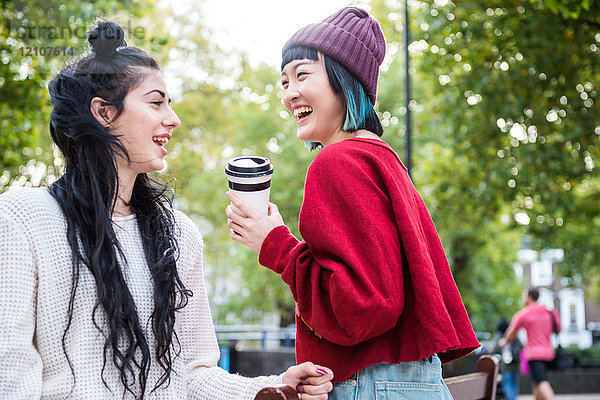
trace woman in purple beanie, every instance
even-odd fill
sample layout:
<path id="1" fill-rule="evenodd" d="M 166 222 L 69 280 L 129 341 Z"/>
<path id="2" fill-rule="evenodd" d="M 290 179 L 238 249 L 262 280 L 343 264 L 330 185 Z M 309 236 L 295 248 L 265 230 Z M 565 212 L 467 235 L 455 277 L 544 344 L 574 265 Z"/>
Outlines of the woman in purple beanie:
<path id="1" fill-rule="evenodd" d="M 270 203 L 268 216 L 256 212 L 232 193 L 226 195 L 246 216 L 239 215 L 229 206 L 226 211 L 232 239 L 258 251 L 260 264 L 279 274 L 290 287 L 296 304 L 297 325 L 296 354 L 298 362 L 310 360 L 333 369 L 335 385 L 329 399 L 395 399 L 404 397 L 424 399 L 450 399 L 451 395 L 442 380 L 441 364 L 464 356 L 479 346 L 455 283 L 433 222 L 404 165 L 389 145 L 379 138 L 384 132 L 374 108 L 379 70 L 385 54 L 385 40 L 378 22 L 360 8 L 346 7 L 318 23 L 301 28 L 284 44 L 282 67 L 283 102 L 296 119 L 298 127 L 297 136 L 312 148 L 322 147 L 308 169 L 299 224 L 302 241 L 295 238 L 284 224 L 276 205 Z"/>

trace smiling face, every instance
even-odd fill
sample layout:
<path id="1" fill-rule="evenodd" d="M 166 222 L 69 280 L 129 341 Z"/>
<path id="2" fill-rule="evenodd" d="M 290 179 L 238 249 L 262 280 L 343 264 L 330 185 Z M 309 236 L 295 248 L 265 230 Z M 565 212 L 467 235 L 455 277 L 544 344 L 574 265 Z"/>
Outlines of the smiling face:
<path id="1" fill-rule="evenodd" d="M 130 162 L 122 157 L 118 157 L 117 166 L 120 174 L 129 172 L 135 175 L 164 169 L 164 158 L 167 153 L 165 146 L 168 142 L 174 129 L 180 125 L 180 120 L 171 107 L 171 102 L 162 73 L 155 69 L 147 69 L 145 78 L 127 94 L 124 100 L 124 108 L 122 114 L 110 125 L 112 134 L 120 135 L 120 139 L 129 154 Z"/>
<path id="2" fill-rule="evenodd" d="M 322 56 L 321 54 L 318 61 L 308 59 L 294 60 L 285 65 L 282 71 L 282 84 L 284 91 L 283 101 L 286 108 L 292 113 L 298 125 L 297 137 L 301 140 L 320 143 L 325 146 L 345 139 L 350 135 L 342 130 L 345 110 L 342 98 L 333 92 L 326 71 Z"/>

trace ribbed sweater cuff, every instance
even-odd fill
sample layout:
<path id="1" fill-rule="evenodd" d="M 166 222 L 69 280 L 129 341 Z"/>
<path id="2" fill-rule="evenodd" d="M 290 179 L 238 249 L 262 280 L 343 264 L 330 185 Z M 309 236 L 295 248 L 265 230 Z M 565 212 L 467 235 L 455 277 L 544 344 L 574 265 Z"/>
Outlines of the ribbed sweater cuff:
<path id="1" fill-rule="evenodd" d="M 259 263 L 265 267 L 270 269 L 279 274 L 283 272 L 288 263 L 289 258 L 293 249 L 299 242 L 298 240 L 284 224 L 271 230 L 268 234 L 263 242 L 260 250 L 258 259 Z"/>

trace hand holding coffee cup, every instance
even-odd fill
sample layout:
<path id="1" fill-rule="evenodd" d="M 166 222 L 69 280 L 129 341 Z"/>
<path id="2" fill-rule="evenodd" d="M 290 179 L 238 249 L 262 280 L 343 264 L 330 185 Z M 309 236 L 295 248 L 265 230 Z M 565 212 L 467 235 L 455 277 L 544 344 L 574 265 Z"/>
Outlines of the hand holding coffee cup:
<path id="1" fill-rule="evenodd" d="M 264 215 L 253 208 L 236 195 L 233 191 L 229 190 L 226 194 L 232 205 L 227 206 L 225 212 L 228 219 L 227 223 L 230 229 L 230 237 L 234 240 L 258 252 L 259 252 L 266 237 L 274 228 L 284 224 L 282 217 L 275 204 L 269 202 L 268 209 L 269 215 Z M 234 208 L 241 211 L 237 213 Z"/>
<path id="2" fill-rule="evenodd" d="M 268 158 L 257 156 L 240 156 L 229 160 L 225 169 L 228 180 L 229 189 L 253 208 L 264 215 L 268 214 L 271 178 L 273 171 L 273 167 Z M 232 204 L 235 211 L 242 215 L 245 214 Z"/>
<path id="3" fill-rule="evenodd" d="M 268 158 L 256 156 L 245 156 L 243 157 L 236 157 L 228 161 L 225 171 L 228 178 L 229 191 L 227 195 L 231 203 L 226 209 L 231 238 L 258 252 L 264 240 L 270 231 L 280 225 L 285 225 L 276 205 L 269 202 L 270 184 L 273 168 Z"/>

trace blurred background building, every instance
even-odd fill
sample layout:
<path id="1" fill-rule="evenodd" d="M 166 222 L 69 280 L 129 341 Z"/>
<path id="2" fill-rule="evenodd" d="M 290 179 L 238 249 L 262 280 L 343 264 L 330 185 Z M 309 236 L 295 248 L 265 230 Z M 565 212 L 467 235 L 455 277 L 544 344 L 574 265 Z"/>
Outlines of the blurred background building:
<path id="1" fill-rule="evenodd" d="M 538 302 L 551 310 L 558 309 L 561 319 L 562 331 L 559 336 L 561 346 L 577 345 L 581 348 L 587 348 L 593 344 L 600 343 L 600 305 L 594 301 L 586 298 L 583 288 L 584 282 L 575 282 L 573 278 L 561 277 L 558 273 L 559 264 L 564 260 L 564 251 L 560 249 L 547 249 L 540 252 L 531 249 L 525 244 L 523 249 L 518 252 L 519 263 L 516 267 L 518 274 L 522 273 L 523 282 L 525 287 L 538 287 L 540 294 Z"/>

